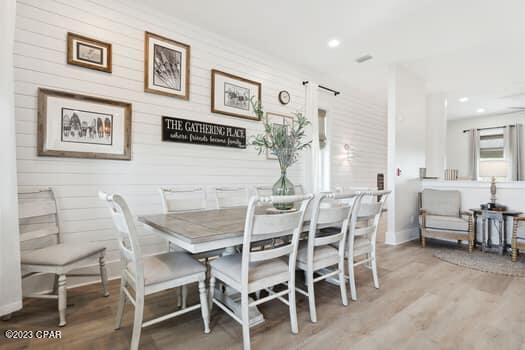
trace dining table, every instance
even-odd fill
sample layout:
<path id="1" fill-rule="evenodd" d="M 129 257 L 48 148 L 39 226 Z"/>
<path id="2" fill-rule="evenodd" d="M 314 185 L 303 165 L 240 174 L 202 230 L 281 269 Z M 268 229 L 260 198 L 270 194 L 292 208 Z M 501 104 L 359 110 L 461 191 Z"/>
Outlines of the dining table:
<path id="1" fill-rule="evenodd" d="M 174 213 L 159 214 L 139 216 L 138 220 L 145 225 L 146 230 L 163 237 L 173 244 L 182 248 L 192 254 L 196 254 L 220 249 L 224 249 L 223 255 L 235 254 L 237 246 L 243 245 L 244 229 L 247 207 L 235 207 L 233 208 L 215 209 Z M 214 295 L 230 308 L 234 313 L 240 317 L 240 292 L 225 288 L 216 288 Z M 250 310 L 250 325 L 253 326 L 264 322 L 264 318 L 255 305 Z M 281 237 L 282 233 L 278 235 L 257 235 L 257 240 L 266 240 Z M 267 213 L 271 208 L 261 207 L 256 209 L 256 213 Z"/>

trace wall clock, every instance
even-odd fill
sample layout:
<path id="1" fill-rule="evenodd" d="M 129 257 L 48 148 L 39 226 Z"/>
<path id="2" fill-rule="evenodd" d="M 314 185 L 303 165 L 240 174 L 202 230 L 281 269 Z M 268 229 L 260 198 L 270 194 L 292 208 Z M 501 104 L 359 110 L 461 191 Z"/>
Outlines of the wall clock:
<path id="1" fill-rule="evenodd" d="M 280 90 L 278 97 L 281 104 L 286 105 L 290 102 L 290 95 L 288 91 L 284 90 L 282 90 L 281 92 Z"/>

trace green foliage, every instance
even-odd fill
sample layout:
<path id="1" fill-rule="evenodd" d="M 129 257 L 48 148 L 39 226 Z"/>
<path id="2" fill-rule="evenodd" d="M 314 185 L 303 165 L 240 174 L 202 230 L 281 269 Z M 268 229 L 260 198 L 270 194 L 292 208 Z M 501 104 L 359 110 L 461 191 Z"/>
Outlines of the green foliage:
<path id="1" fill-rule="evenodd" d="M 252 137 L 250 144 L 255 147 L 259 155 L 267 150 L 278 158 L 279 164 L 282 172 L 286 171 L 289 167 L 297 161 L 301 151 L 311 146 L 311 141 L 304 141 L 305 136 L 305 128 L 311 123 L 300 113 L 295 113 L 295 119 L 293 125 L 289 126 L 279 125 L 275 125 L 269 122 L 267 116 L 265 119 L 263 108 L 259 100 L 254 102 L 252 98 L 251 104 L 256 114 L 263 123 L 264 129 L 264 133 Z"/>

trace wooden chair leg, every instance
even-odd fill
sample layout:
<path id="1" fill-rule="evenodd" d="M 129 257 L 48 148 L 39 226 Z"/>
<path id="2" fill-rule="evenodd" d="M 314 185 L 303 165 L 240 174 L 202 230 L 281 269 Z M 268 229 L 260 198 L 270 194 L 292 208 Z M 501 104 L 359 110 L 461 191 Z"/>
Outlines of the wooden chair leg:
<path id="1" fill-rule="evenodd" d="M 348 299 L 347 295 L 346 282 L 344 272 L 344 258 L 340 260 L 338 265 L 339 273 L 339 281 L 341 296 L 341 300 L 343 305 L 346 306 L 348 305 Z"/>
<path id="2" fill-rule="evenodd" d="M 181 308 L 182 306 L 182 287 L 178 287 L 176 288 L 177 300 L 177 308 Z"/>
<path id="3" fill-rule="evenodd" d="M 472 253 L 474 245 L 474 241 L 473 240 L 469 240 L 468 243 L 468 252 L 471 253 Z"/>
<path id="4" fill-rule="evenodd" d="M 354 260 L 352 256 L 348 256 L 348 271 L 349 281 L 351 293 L 351 299 L 355 301 L 357 298 L 356 287 L 355 283 L 354 264 Z"/>
<path id="5" fill-rule="evenodd" d="M 130 350 L 138 350 L 139 348 L 140 339 L 143 320 L 144 299 L 144 295 L 136 295 L 135 307 L 134 318 L 132 334 L 132 338 L 130 348 Z"/>
<path id="6" fill-rule="evenodd" d="M 374 288 L 379 289 L 379 284 L 377 268 L 376 257 L 375 251 L 371 253 L 372 260 L 371 261 L 372 271 Z"/>
<path id="7" fill-rule="evenodd" d="M 209 280 L 209 311 L 210 315 L 213 308 L 213 300 L 215 288 L 216 278 L 213 276 L 211 276 Z"/>
<path id="8" fill-rule="evenodd" d="M 198 282 L 199 293 L 200 297 L 201 311 L 203 319 L 204 325 L 204 332 L 209 334 L 210 330 L 209 324 L 210 322 L 210 318 L 208 301 L 208 297 L 204 280 Z"/>
<path id="9" fill-rule="evenodd" d="M 58 280 L 58 305 L 59 317 L 60 321 L 59 322 L 59 326 L 61 327 L 66 325 L 66 316 L 67 300 L 66 279 L 66 275 L 64 274 L 60 274 Z"/>
<path id="10" fill-rule="evenodd" d="M 108 278 L 107 277 L 107 270 L 105 264 L 105 257 L 103 252 L 99 258 L 99 264 L 101 279 L 101 281 L 103 292 L 104 297 L 108 297 L 109 293 L 107 289 Z"/>
<path id="11" fill-rule="evenodd" d="M 117 312 L 115 330 L 120 329 L 122 321 L 124 309 L 127 299 L 127 297 L 124 291 L 126 287 L 126 283 L 123 277 L 121 280 L 121 284 L 119 298 L 117 309 Z"/>
<path id="12" fill-rule="evenodd" d="M 316 307 L 315 302 L 314 281 L 313 271 L 309 271 L 307 274 L 306 282 L 307 286 L 308 296 L 309 306 L 309 310 L 311 322 L 315 323 L 317 322 Z"/>
<path id="13" fill-rule="evenodd" d="M 243 342 L 243 350 L 250 350 L 251 346 L 250 333 L 249 305 L 249 298 L 247 293 L 241 293 L 241 318 L 242 322 Z"/>
<path id="14" fill-rule="evenodd" d="M 293 277 L 289 282 L 288 288 L 288 292 L 289 312 L 290 316 L 291 332 L 294 334 L 298 334 L 298 323 L 297 319 L 296 302 L 295 279 Z"/>
<path id="15" fill-rule="evenodd" d="M 423 236 L 421 236 L 421 244 L 422 248 L 425 248 L 426 246 L 426 238 Z"/>

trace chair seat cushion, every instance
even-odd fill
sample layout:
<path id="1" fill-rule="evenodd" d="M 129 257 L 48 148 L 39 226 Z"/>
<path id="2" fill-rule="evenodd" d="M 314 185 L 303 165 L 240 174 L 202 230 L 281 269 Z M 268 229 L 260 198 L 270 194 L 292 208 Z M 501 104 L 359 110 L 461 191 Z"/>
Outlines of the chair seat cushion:
<path id="1" fill-rule="evenodd" d="M 462 231 L 468 231 L 469 228 L 467 219 L 460 217 L 449 216 L 427 215 L 426 218 L 426 228 L 443 230 Z"/>
<path id="2" fill-rule="evenodd" d="M 143 257 L 144 275 L 145 285 L 150 285 L 202 273 L 205 273 L 206 269 L 204 265 L 187 253 L 181 252 L 170 252 L 152 256 Z M 128 269 L 134 276 L 135 272 L 135 265 L 131 261 L 127 266 Z"/>
<path id="3" fill-rule="evenodd" d="M 289 280 L 289 270 L 287 262 L 277 258 L 269 260 L 257 262 L 251 262 L 249 268 L 248 283 L 252 284 L 256 283 L 260 286 L 269 286 Z M 221 279 L 221 275 L 225 279 L 227 279 L 227 283 L 234 283 L 233 287 L 239 287 L 241 282 L 242 254 L 236 254 L 232 255 L 224 256 L 210 262 L 211 273 Z"/>
<path id="4" fill-rule="evenodd" d="M 315 266 L 317 262 L 327 260 L 335 261 L 334 264 L 338 262 L 338 249 L 331 245 L 320 246 L 314 247 L 314 253 L 313 260 Z M 298 263 L 303 264 L 307 264 L 308 252 L 307 242 L 301 242 L 298 249 L 297 258 Z"/>
<path id="5" fill-rule="evenodd" d="M 72 263 L 102 252 L 106 249 L 104 245 L 96 244 L 82 244 L 82 245 L 75 243 L 63 243 L 28 251 L 22 251 L 21 256 L 21 264 L 34 265 L 63 266 Z"/>

